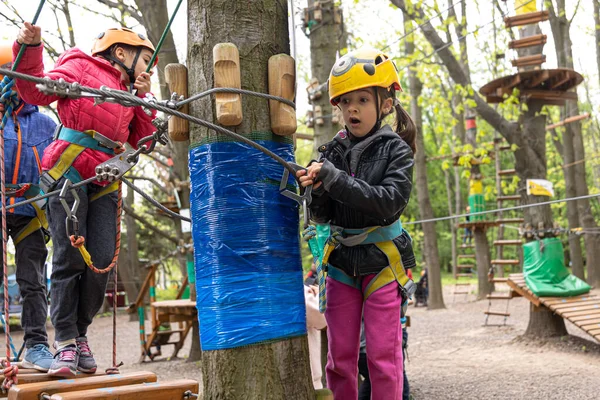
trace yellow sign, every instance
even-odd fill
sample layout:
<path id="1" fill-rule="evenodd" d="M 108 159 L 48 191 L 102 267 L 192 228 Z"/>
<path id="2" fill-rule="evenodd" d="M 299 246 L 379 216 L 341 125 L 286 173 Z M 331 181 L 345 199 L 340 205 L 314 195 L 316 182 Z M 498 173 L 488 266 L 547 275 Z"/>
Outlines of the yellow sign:
<path id="1" fill-rule="evenodd" d="M 538 11 L 537 10 L 536 0 L 515 0 L 515 11 L 517 15 L 525 14 L 526 13 Z"/>
<path id="2" fill-rule="evenodd" d="M 527 187 L 527 195 L 532 195 L 554 197 L 553 183 L 547 180 L 537 179 L 529 179 L 526 181 Z"/>

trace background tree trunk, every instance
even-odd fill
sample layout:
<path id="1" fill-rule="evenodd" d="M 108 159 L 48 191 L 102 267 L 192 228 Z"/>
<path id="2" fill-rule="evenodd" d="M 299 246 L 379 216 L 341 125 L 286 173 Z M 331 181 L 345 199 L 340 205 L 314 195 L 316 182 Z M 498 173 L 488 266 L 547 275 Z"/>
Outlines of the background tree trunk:
<path id="1" fill-rule="evenodd" d="M 415 122 L 417 129 L 417 136 L 416 141 L 417 151 L 415 155 L 416 189 L 421 219 L 432 219 L 434 215 L 429 195 L 429 191 L 427 179 L 427 171 L 424 136 L 422 120 L 422 110 L 418 103 L 419 96 L 421 95 L 422 85 L 415 72 L 408 68 L 409 89 L 411 96 L 411 115 Z M 443 299 L 440 264 L 435 222 L 422 223 L 422 227 L 424 234 L 424 244 L 425 258 L 427 262 L 429 292 L 428 305 L 428 309 L 439 309 L 445 307 Z M 408 55 L 414 53 L 414 43 L 410 37 L 405 40 L 405 48 Z M 408 22 L 405 25 L 405 31 L 410 31 L 412 23 Z M 404 18 L 409 21 L 408 17 Z"/>
<path id="2" fill-rule="evenodd" d="M 587 196 L 589 192 L 586 179 L 585 156 L 585 149 L 583 138 L 581 120 L 566 125 L 563 141 L 565 151 L 564 164 L 578 162 L 565 170 L 565 180 L 569 173 L 574 179 L 576 196 Z M 565 0 L 557 0 L 556 12 L 552 0 L 547 0 L 546 4 L 550 14 L 550 22 L 556 47 L 558 66 L 564 68 L 574 69 L 572 50 L 572 43 L 570 35 L 570 22 L 566 17 Z M 594 286 L 600 285 L 600 238 L 594 233 L 588 233 L 583 234 L 586 253 L 586 264 L 588 268 L 588 282 Z M 581 227 L 593 230 L 597 227 L 592 211 L 589 199 L 566 203 L 576 203 Z M 578 101 L 569 101 L 561 111 L 561 118 L 579 115 Z M 568 141 L 572 141 L 572 161 L 567 160 Z"/>
<path id="3" fill-rule="evenodd" d="M 270 56 L 281 53 L 289 54 L 288 15 L 287 1 L 281 0 L 232 2 L 227 0 L 188 0 L 188 56 L 190 93 L 198 93 L 213 87 L 213 46 L 220 42 L 232 42 L 239 48 L 242 88 L 264 93 L 268 93 L 267 62 Z M 301 400 L 314 398 L 308 359 L 308 348 L 306 336 L 232 349 L 204 351 L 202 355 L 204 398 L 230 400 L 296 399 Z M 268 103 L 263 98 L 243 97 L 243 123 L 233 130 L 245 134 L 256 132 L 270 132 Z M 211 98 L 192 103 L 190 109 L 191 114 L 209 121 L 215 121 Z M 208 138 L 218 138 L 216 133 L 195 125 L 190 128 L 192 143 Z"/>
<path id="4" fill-rule="evenodd" d="M 318 149 L 321 145 L 330 141 L 334 137 L 338 130 L 339 124 L 332 124 L 333 108 L 329 101 L 327 82 L 332 66 L 335 64 L 337 52 L 340 47 L 339 40 L 342 34 L 341 29 L 341 24 L 335 24 L 334 15 L 334 1 L 326 2 L 321 1 L 321 8 L 322 20 L 315 25 L 308 29 L 310 40 L 311 68 L 312 78 L 316 78 L 322 86 L 321 91 L 322 94 L 320 98 L 311 101 L 313 108 L 320 106 L 322 111 L 322 115 L 325 116 L 323 125 L 314 124 L 313 157 L 316 159 L 318 155 Z M 315 0 L 308 0 L 308 9 L 314 8 Z"/>

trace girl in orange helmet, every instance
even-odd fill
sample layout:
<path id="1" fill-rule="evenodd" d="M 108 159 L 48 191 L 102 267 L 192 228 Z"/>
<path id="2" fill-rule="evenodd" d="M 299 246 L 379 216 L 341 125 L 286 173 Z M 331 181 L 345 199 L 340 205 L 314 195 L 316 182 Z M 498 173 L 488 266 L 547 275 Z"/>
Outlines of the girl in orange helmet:
<path id="1" fill-rule="evenodd" d="M 155 129 L 151 122 L 154 116 L 148 116 L 141 107 L 126 107 L 112 103 L 95 104 L 92 98 L 61 98 L 39 92 L 32 82 L 17 80 L 17 89 L 24 100 L 30 104 L 45 105 L 57 101 L 57 110 L 63 124 L 43 156 L 41 184 L 45 191 L 61 187 L 67 178 L 74 183 L 95 176 L 95 167 L 123 150 L 122 143 L 129 142 L 135 149 L 139 140 L 152 134 Z M 55 329 L 55 346 L 57 350 L 48 374 L 71 378 L 77 372 L 94 373 L 97 366 L 86 337 L 88 328 L 103 303 L 108 274 L 96 274 L 88 268 L 82 256 L 65 234 L 67 213 L 56 195 L 48 200 L 47 209 L 48 219 L 53 242 L 53 268 L 51 278 L 51 319 Z M 135 90 L 141 98 L 150 92 L 150 74 L 145 72 L 155 49 L 151 42 L 142 35 L 125 28 L 110 29 L 100 34 L 94 43 L 91 56 L 76 48 L 70 49 L 60 56 L 53 70 L 44 73 L 41 27 L 25 22 L 13 46 L 13 57 L 17 55 L 22 43 L 28 45 L 16 71 L 39 77 L 62 78 L 68 82 L 78 82 L 85 86 L 97 88 L 104 86 L 121 90 Z M 86 246 L 97 268 L 102 269 L 110 266 L 115 250 L 117 193 L 104 183 L 94 182 L 76 189 L 81 202 L 76 212 L 80 234 L 86 238 Z M 74 200 L 70 190 L 66 200 L 71 208 Z M 96 143 L 98 134 L 103 135 L 106 140 Z"/>
<path id="2" fill-rule="evenodd" d="M 403 391 L 403 370 L 401 308 L 415 287 L 405 270 L 415 264 L 410 236 L 403 230 L 399 219 L 409 200 L 412 187 L 413 156 L 415 149 L 416 128 L 410 116 L 403 110 L 395 96 L 401 87 L 395 66 L 387 55 L 374 49 L 363 48 L 341 57 L 333 67 L 329 79 L 330 102 L 342 111 L 345 127 L 332 141 L 320 147 L 321 159 L 297 174 L 302 186 L 313 185 L 312 219 L 317 223 L 330 223 L 332 233 L 324 250 L 323 265 L 327 265 L 326 291 L 327 305 L 325 313 L 328 328 L 329 350 L 326 372 L 328 384 L 337 400 L 356 400 L 358 395 L 357 381 L 361 319 L 364 315 L 367 360 L 372 384 L 371 398 L 379 400 L 401 400 Z M 395 131 L 383 119 L 396 111 Z"/>

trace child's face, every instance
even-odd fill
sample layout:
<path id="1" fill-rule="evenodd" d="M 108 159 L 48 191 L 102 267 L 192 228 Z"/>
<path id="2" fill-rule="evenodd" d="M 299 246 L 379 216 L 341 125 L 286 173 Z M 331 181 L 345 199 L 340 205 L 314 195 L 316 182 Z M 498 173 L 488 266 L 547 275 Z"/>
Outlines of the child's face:
<path id="1" fill-rule="evenodd" d="M 146 48 L 142 48 L 136 64 L 134 68 L 135 79 L 143 72 L 145 72 L 148 65 L 149 65 L 153 52 Z M 117 47 L 115 54 L 126 66 L 131 66 L 134 61 L 136 55 L 137 49 L 133 51 L 128 51 L 120 47 Z M 123 79 L 126 83 L 131 83 L 129 78 L 125 71 L 122 71 Z"/>
<path id="2" fill-rule="evenodd" d="M 339 106 L 342 112 L 345 124 L 350 130 L 355 137 L 363 137 L 368 134 L 375 125 L 378 120 L 375 91 L 373 88 L 367 88 L 350 92 L 343 95 L 340 98 Z M 392 99 L 387 99 L 382 103 L 381 111 L 385 114 L 389 113 L 392 102 Z"/>

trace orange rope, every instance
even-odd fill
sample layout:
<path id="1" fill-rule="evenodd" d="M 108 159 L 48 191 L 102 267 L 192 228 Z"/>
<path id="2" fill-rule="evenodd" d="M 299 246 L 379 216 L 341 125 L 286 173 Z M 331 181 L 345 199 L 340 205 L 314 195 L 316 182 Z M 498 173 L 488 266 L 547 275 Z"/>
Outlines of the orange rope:
<path id="1" fill-rule="evenodd" d="M 121 225 L 122 203 L 122 184 L 119 180 L 118 191 L 118 197 L 116 222 L 116 233 L 115 252 L 110 265 L 103 269 L 99 269 L 92 264 L 91 257 L 86 263 L 93 272 L 100 274 L 105 274 L 110 272 L 116 266 L 119 257 L 121 240 Z M 82 254 L 89 254 L 84 246 L 85 238 L 81 236 L 70 235 L 71 246 L 79 249 Z"/>

